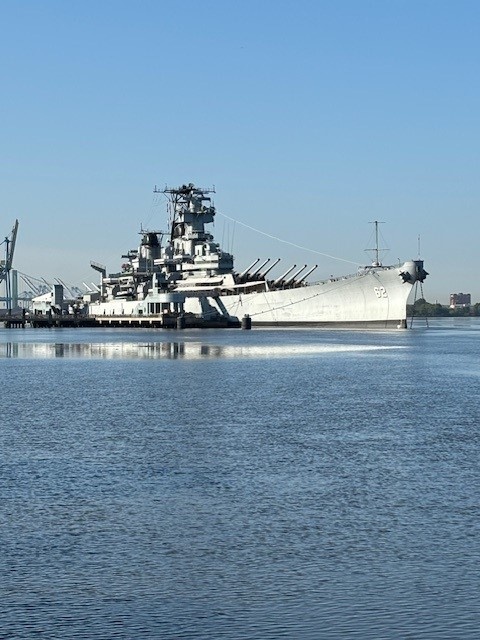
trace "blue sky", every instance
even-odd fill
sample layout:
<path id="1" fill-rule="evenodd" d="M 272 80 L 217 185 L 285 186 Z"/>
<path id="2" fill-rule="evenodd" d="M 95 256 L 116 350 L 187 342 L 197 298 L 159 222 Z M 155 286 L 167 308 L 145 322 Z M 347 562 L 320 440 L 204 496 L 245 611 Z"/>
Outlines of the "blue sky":
<path id="1" fill-rule="evenodd" d="M 239 269 L 258 257 L 282 257 L 282 265 L 318 263 L 317 277 L 348 273 L 369 259 L 363 250 L 371 245 L 372 220 L 381 220 L 387 263 L 418 256 L 418 238 L 430 277 L 424 286 L 426 299 L 447 302 L 450 292 L 468 291 L 480 302 L 479 258 L 480 153 L 479 2 L 409 1 L 208 0 L 198 1 L 2 1 L 0 5 L 0 162 L 0 235 L 8 233 L 16 216 L 20 222 L 15 267 L 28 274 L 79 284 L 97 279 L 89 260 L 105 263 L 110 271 L 118 270 L 121 254 L 137 245 L 139 227 L 166 228 L 164 200 L 153 195 L 153 187 L 193 182 L 202 186 L 216 185 L 216 208 L 234 219 L 294 243 L 353 262 L 334 261 L 278 243 L 218 215 L 214 233 L 235 255 Z"/>

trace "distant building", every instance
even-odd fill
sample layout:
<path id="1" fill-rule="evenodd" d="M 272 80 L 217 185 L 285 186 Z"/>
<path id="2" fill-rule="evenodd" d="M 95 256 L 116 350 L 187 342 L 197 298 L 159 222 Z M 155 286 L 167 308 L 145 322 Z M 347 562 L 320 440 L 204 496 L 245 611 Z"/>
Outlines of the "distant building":
<path id="1" fill-rule="evenodd" d="M 450 296 L 450 305 L 449 305 L 451 309 L 462 308 L 469 308 L 471 305 L 471 293 L 451 293 Z"/>
<path id="2" fill-rule="evenodd" d="M 44 293 L 33 298 L 31 313 L 34 315 L 65 315 L 79 313 L 87 314 L 87 307 L 81 301 L 74 299 L 69 299 L 65 297 L 64 289 L 63 285 L 55 284 L 50 292 Z"/>

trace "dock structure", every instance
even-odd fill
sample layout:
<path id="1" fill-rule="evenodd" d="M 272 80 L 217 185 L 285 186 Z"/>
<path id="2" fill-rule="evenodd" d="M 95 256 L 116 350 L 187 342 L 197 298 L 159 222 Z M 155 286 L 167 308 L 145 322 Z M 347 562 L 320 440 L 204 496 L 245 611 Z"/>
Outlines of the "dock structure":
<path id="1" fill-rule="evenodd" d="M 129 308 L 126 299 L 122 305 L 110 304 L 103 304 L 99 313 L 97 305 L 83 299 L 64 296 L 65 284 L 55 284 L 50 292 L 45 292 L 33 299 L 32 309 L 27 315 L 24 311 L 23 317 L 12 318 L 4 325 L 10 328 L 27 325 L 33 328 L 70 327 L 133 328 L 183 329 L 188 328 L 233 328 L 242 326 L 239 319 L 229 315 L 221 305 L 213 306 L 205 292 L 195 292 L 195 296 L 199 301 L 200 313 L 186 312 L 184 305 L 188 293 L 173 291 L 155 294 L 154 300 Z M 86 295 L 98 297 L 98 293 L 92 292 Z"/>
<path id="2" fill-rule="evenodd" d="M 237 319 L 220 316 L 208 318 L 197 315 L 186 313 L 188 314 L 167 314 L 155 316 L 94 316 L 95 326 L 101 327 L 148 328 L 182 329 L 195 328 L 236 328 L 240 327 L 240 323 Z"/>
<path id="3" fill-rule="evenodd" d="M 89 316 L 77 314 L 62 315 L 50 314 L 46 314 L 44 315 L 29 315 L 27 319 L 28 324 L 33 328 L 70 327 L 95 327 L 95 319 Z"/>
<path id="4" fill-rule="evenodd" d="M 27 316 L 26 318 L 25 312 L 21 314 L 8 314 L 0 316 L 0 323 L 4 324 L 5 328 L 25 328 L 28 321 Z"/>
<path id="5" fill-rule="evenodd" d="M 80 327 L 103 328 L 149 328 L 172 329 L 225 328 L 238 328 L 243 325 L 235 318 L 220 316 L 209 318 L 187 313 L 185 314 L 164 314 L 156 316 L 130 316 L 122 315 L 100 316 L 76 315 L 72 314 L 66 315 L 44 314 L 20 314 L 1 317 L 0 321 L 7 328 L 24 328 L 28 326 L 32 328 L 67 328 Z"/>

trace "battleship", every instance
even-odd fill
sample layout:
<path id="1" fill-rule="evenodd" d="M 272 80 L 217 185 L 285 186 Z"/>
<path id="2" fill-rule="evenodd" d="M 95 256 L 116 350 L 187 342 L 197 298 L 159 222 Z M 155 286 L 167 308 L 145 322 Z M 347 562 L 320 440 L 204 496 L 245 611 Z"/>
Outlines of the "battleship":
<path id="1" fill-rule="evenodd" d="M 102 274 L 99 286 L 84 296 L 89 315 L 100 321 L 114 318 L 150 320 L 173 314 L 214 320 L 223 319 L 234 326 L 246 319 L 254 326 L 315 326 L 355 328 L 407 328 L 407 300 L 415 283 L 422 283 L 427 275 L 422 259 L 411 260 L 392 266 L 384 266 L 379 259 L 378 245 L 373 263 L 359 268 L 354 274 L 312 282 L 306 281 L 317 265 L 306 271 L 306 265 L 297 271 L 295 265 L 276 278 L 268 276 L 280 260 L 254 261 L 248 268 L 240 272 L 235 270 L 233 255 L 223 250 L 206 227 L 213 222 L 216 212 L 211 196 L 215 189 L 199 189 L 191 183 L 176 188 L 154 189 L 167 197 L 169 216 L 168 232 L 141 229 L 139 247 L 122 256 L 121 272 L 108 274 L 104 266 L 92 261 L 91 266 Z"/>

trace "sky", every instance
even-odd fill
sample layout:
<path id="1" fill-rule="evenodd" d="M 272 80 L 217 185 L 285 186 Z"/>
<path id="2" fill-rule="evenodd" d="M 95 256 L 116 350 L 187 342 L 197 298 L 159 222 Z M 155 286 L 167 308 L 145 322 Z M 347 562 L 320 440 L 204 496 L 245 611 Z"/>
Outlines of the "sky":
<path id="1" fill-rule="evenodd" d="M 139 228 L 167 229 L 166 201 L 152 189 L 192 182 L 201 187 L 215 187 L 216 222 L 213 230 L 216 240 L 233 253 L 239 271 L 256 258 L 281 258 L 276 275 L 294 264 L 318 264 L 315 279 L 355 272 L 358 265 L 371 263 L 373 220 L 380 220 L 384 264 L 421 256 L 430 275 L 423 288 L 426 300 L 447 303 L 451 292 L 471 292 L 473 302 L 480 301 L 478 238 L 480 234 L 480 92 L 479 73 L 480 51 L 480 2 L 432 0 L 197 0 L 42 0 L 0 0 L 0 238 L 8 235 L 16 218 L 20 221 L 14 267 L 26 274 L 51 280 L 57 276 L 71 285 L 98 281 L 89 261 L 104 263 L 109 271 L 118 271 L 122 254 L 137 246 Z M 284 240 L 279 242 L 248 227 Z"/>

